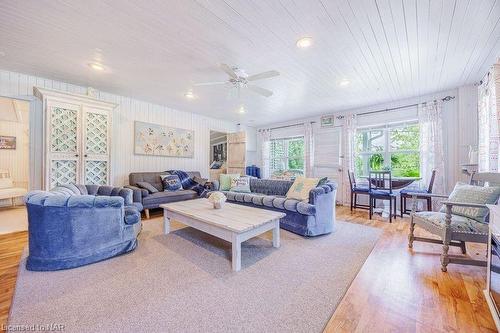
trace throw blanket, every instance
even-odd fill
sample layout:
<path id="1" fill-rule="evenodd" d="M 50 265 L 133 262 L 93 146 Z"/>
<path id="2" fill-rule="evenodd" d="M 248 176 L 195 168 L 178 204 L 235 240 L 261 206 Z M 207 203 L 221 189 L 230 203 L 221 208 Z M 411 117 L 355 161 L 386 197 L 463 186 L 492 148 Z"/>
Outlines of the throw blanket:
<path id="1" fill-rule="evenodd" d="M 183 189 L 188 190 L 192 190 L 196 191 L 199 196 L 201 196 L 205 190 L 205 188 L 194 181 L 185 171 L 179 170 L 168 170 L 167 173 L 178 176 L 180 180 Z"/>

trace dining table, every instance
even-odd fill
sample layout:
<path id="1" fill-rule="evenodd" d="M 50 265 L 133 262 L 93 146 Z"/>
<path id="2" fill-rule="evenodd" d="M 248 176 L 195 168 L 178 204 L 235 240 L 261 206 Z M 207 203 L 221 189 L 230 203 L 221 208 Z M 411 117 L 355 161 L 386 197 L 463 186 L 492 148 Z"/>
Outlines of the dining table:
<path id="1" fill-rule="evenodd" d="M 421 177 L 396 177 L 392 176 L 391 179 L 392 189 L 395 190 L 399 190 L 404 188 L 410 185 L 416 181 L 422 180 L 421 179 Z M 383 200 L 383 208 L 376 208 L 374 209 L 374 213 L 379 213 L 385 218 L 389 216 L 389 201 L 387 200 Z M 365 179 L 368 184 L 369 181 L 369 177 L 367 176 L 361 176 L 360 179 Z M 375 179 L 372 179 L 372 184 L 375 185 Z"/>
<path id="2" fill-rule="evenodd" d="M 395 190 L 404 188 L 412 184 L 413 182 L 421 180 L 421 177 L 391 177 L 392 189 Z M 368 176 L 363 176 L 359 178 L 366 179 L 367 183 L 369 178 Z M 375 180 L 372 180 L 372 184 L 375 185 Z"/>

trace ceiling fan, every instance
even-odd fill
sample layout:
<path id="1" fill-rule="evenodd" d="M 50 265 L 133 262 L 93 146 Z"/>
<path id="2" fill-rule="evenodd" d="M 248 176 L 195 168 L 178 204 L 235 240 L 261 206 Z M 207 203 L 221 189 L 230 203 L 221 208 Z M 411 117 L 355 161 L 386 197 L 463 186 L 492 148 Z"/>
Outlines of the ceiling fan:
<path id="1" fill-rule="evenodd" d="M 222 81 L 199 83 L 193 85 L 196 86 L 207 86 L 216 85 L 229 84 L 233 87 L 238 89 L 238 94 L 241 88 L 247 88 L 252 91 L 263 96 L 268 97 L 273 95 L 273 91 L 251 84 L 250 82 L 263 79 L 271 78 L 280 75 L 279 71 L 272 70 L 253 75 L 248 75 L 244 70 L 234 66 L 232 68 L 226 64 L 220 64 L 220 69 L 230 76 L 227 81 Z"/>

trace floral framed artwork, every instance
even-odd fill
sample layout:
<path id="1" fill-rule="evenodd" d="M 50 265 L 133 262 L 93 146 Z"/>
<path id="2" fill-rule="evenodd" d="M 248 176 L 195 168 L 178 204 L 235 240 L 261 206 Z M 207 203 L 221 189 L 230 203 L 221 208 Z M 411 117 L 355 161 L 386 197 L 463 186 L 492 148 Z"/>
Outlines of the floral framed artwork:
<path id="1" fill-rule="evenodd" d="M 156 124 L 135 121 L 134 136 L 134 153 L 140 155 L 164 156 L 175 157 L 194 158 L 194 131 L 191 130 L 169 127 Z"/>
<path id="2" fill-rule="evenodd" d="M 0 149 L 16 149 L 16 137 L 12 136 L 0 136 Z"/>

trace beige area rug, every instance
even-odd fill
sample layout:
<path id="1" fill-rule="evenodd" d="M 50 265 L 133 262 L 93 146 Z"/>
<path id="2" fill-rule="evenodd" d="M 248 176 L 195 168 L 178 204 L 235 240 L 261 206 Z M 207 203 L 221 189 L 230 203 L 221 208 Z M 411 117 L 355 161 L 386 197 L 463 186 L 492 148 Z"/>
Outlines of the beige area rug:
<path id="1" fill-rule="evenodd" d="M 374 246 L 381 233 L 379 229 L 338 221 L 334 234 L 313 238 L 306 238 L 281 230 L 281 248 L 273 249 L 270 232 L 261 238 L 254 238 L 242 244 L 242 271 L 233 273 L 230 262 L 231 244 L 191 228 L 177 229 L 167 236 L 163 235 L 161 218 L 145 221 L 138 247 L 134 252 L 98 263 L 70 270 L 53 272 L 31 272 L 25 270 L 25 259 L 21 261 L 15 294 L 9 320 L 9 325 L 64 325 L 65 332 L 321 332 Z"/>

